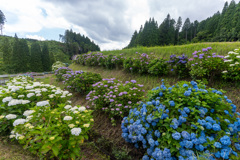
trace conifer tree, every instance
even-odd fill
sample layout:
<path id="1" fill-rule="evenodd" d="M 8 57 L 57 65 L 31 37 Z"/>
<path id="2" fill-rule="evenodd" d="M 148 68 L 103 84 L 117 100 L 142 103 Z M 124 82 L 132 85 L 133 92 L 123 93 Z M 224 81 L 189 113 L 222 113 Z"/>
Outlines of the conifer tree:
<path id="1" fill-rule="evenodd" d="M 51 63 L 49 53 L 48 45 L 45 43 L 43 44 L 42 53 L 42 59 L 43 71 L 50 71 L 51 69 Z"/>
<path id="2" fill-rule="evenodd" d="M 33 42 L 31 46 L 31 71 L 36 72 L 42 72 L 43 70 L 42 59 L 41 54 L 41 50 L 40 46 L 38 42 Z"/>
<path id="3" fill-rule="evenodd" d="M 4 38 L 2 48 L 3 56 L 3 60 L 4 66 L 8 66 L 10 64 L 11 60 L 11 46 L 9 42 L 8 38 Z"/>
<path id="4" fill-rule="evenodd" d="M 29 70 L 29 62 L 30 58 L 29 49 L 27 43 L 27 41 L 22 39 L 20 40 L 19 41 L 19 52 L 21 59 L 21 64 L 20 68 L 21 72 L 25 72 Z"/>

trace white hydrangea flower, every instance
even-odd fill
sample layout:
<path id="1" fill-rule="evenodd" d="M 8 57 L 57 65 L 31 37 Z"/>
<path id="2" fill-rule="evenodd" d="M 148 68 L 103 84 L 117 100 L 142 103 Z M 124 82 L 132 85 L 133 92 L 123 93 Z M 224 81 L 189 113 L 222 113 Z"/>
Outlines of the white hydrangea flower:
<path id="1" fill-rule="evenodd" d="M 7 118 L 9 120 L 17 118 L 18 117 L 14 114 L 9 114 L 4 117 Z"/>
<path id="2" fill-rule="evenodd" d="M 54 93 L 57 94 L 61 94 L 62 93 L 61 90 L 58 90 Z"/>
<path id="3" fill-rule="evenodd" d="M 15 135 L 10 135 L 9 138 L 11 139 L 15 137 Z"/>
<path id="4" fill-rule="evenodd" d="M 236 58 L 240 58 L 240 56 L 236 56 Z"/>
<path id="5" fill-rule="evenodd" d="M 68 109 L 69 109 L 73 106 L 70 105 L 67 105 L 63 108 Z"/>
<path id="6" fill-rule="evenodd" d="M 223 58 L 229 58 L 231 56 L 228 55 Z"/>
<path id="7" fill-rule="evenodd" d="M 78 110 L 81 111 L 81 112 L 86 110 L 87 109 L 83 106 L 81 106 L 81 108 L 80 106 Z"/>
<path id="8" fill-rule="evenodd" d="M 66 101 L 71 104 L 73 102 L 70 101 Z"/>
<path id="9" fill-rule="evenodd" d="M 45 88 L 42 88 L 43 93 L 44 92 L 45 92 L 49 91 Z"/>
<path id="10" fill-rule="evenodd" d="M 76 110 L 72 112 L 75 114 L 79 113 L 79 111 L 76 111 Z"/>
<path id="11" fill-rule="evenodd" d="M 56 95 L 52 94 L 47 96 L 50 98 L 52 98 Z"/>
<path id="12" fill-rule="evenodd" d="M 27 117 L 36 111 L 33 110 L 27 110 L 22 114 Z"/>
<path id="13" fill-rule="evenodd" d="M 235 66 L 235 64 L 231 64 L 228 66 Z"/>
<path id="14" fill-rule="evenodd" d="M 70 111 L 74 111 L 78 109 L 77 105 L 76 107 L 75 105 L 74 107 L 70 109 Z"/>
<path id="15" fill-rule="evenodd" d="M 74 119 L 70 116 L 65 116 L 63 120 L 71 120 Z"/>
<path id="16" fill-rule="evenodd" d="M 0 118 L 1 119 L 2 119 L 6 116 L 1 115 Z"/>
<path id="17" fill-rule="evenodd" d="M 4 99 L 2 101 L 3 103 L 11 101 L 13 99 L 11 96 L 9 97 L 2 98 Z"/>
<path id="18" fill-rule="evenodd" d="M 14 99 L 12 99 L 8 104 L 8 106 L 12 106 L 20 104 L 22 104 L 22 100 Z"/>
<path id="19" fill-rule="evenodd" d="M 228 54 L 235 54 L 235 52 L 231 51 L 229 51 Z"/>
<path id="20" fill-rule="evenodd" d="M 63 95 L 62 94 L 61 98 L 65 98 L 67 96 Z"/>
<path id="21" fill-rule="evenodd" d="M 67 96 L 72 96 L 72 93 L 68 93 L 70 94 L 67 94 Z"/>
<path id="22" fill-rule="evenodd" d="M 26 100 L 22 100 L 22 104 L 26 104 L 31 102 L 32 101 Z"/>
<path id="23" fill-rule="evenodd" d="M 224 71 L 221 73 L 227 73 L 229 71 Z"/>
<path id="24" fill-rule="evenodd" d="M 16 126 L 20 124 L 24 124 L 26 121 L 26 119 L 18 119 L 13 122 L 13 126 Z"/>
<path id="25" fill-rule="evenodd" d="M 28 90 L 35 88 L 33 86 L 29 86 L 29 85 L 24 88 Z"/>
<path id="26" fill-rule="evenodd" d="M 76 125 L 72 124 L 67 125 L 70 127 L 68 128 L 72 128 Z"/>
<path id="27" fill-rule="evenodd" d="M 35 95 L 34 93 L 31 93 L 27 94 L 27 97 L 29 98 Z"/>
<path id="28" fill-rule="evenodd" d="M 38 97 L 42 95 L 39 93 L 35 95 L 38 96 Z"/>
<path id="29" fill-rule="evenodd" d="M 235 62 L 235 65 L 238 65 L 239 63 L 240 62 Z"/>
<path id="30" fill-rule="evenodd" d="M 23 95 L 19 95 L 18 98 L 22 98 L 26 96 Z"/>
<path id="31" fill-rule="evenodd" d="M 17 86 L 14 86 L 11 90 L 11 92 L 15 92 L 19 90 L 21 88 Z"/>
<path id="32" fill-rule="evenodd" d="M 45 106 L 50 105 L 48 101 L 39 101 L 41 102 L 37 102 L 36 106 Z"/>
<path id="33" fill-rule="evenodd" d="M 81 132 L 81 128 L 75 128 L 71 129 L 71 134 L 76 136 L 80 136 L 79 135 Z"/>
<path id="34" fill-rule="evenodd" d="M 30 115 L 26 117 L 26 122 L 27 122 L 32 119 L 32 117 L 34 116 Z"/>

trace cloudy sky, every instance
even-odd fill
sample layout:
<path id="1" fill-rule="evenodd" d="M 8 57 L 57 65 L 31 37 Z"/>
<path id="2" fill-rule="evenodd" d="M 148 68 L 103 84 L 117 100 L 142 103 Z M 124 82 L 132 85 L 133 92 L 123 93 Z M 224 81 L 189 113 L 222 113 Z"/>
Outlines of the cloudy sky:
<path id="1" fill-rule="evenodd" d="M 21 38 L 30 38 L 42 40 L 59 40 L 59 34 L 64 34 L 65 29 L 71 29 L 75 32 L 83 34 L 87 36 L 100 46 L 101 50 L 105 50 L 120 49 L 126 46 L 129 42 L 134 31 L 139 29 L 150 17 L 154 17 L 160 25 L 168 13 L 176 20 L 180 15 L 184 22 L 187 17 L 192 21 L 196 20 L 200 21 L 212 15 L 218 11 L 221 11 L 226 1 L 230 2 L 232 0 L 151 0 L 1 0 L 0 5 L 0 9 L 4 13 L 7 20 L 4 27 L 3 34 L 5 35 L 14 36 L 15 32 Z M 234 0 L 237 4 L 239 0 Z"/>

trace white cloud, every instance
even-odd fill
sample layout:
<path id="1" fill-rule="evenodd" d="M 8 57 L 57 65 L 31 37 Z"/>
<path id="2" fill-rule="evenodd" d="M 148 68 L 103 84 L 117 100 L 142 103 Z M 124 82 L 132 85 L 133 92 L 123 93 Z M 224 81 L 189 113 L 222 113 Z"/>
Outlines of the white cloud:
<path id="1" fill-rule="evenodd" d="M 198 20 L 203 20 L 217 12 L 222 10 L 225 1 L 229 2 L 232 0 L 184 0 L 180 1 L 172 0 L 123 0 L 119 1 L 105 0 L 30 0 L 1 0 L 1 9 L 5 15 L 7 20 L 3 33 L 9 35 L 14 35 L 14 33 L 23 37 L 34 36 L 37 38 L 44 38 L 42 34 L 37 34 L 37 32 L 42 32 L 46 29 L 73 29 L 73 31 L 78 32 L 87 36 L 100 46 L 101 50 L 120 49 L 126 46 L 129 42 L 134 31 L 139 29 L 150 17 L 154 17 L 160 25 L 168 13 L 176 20 L 180 15 L 184 22 L 187 17 L 189 17 L 191 21 Z M 236 1 L 237 4 L 239 0 Z"/>
<path id="2" fill-rule="evenodd" d="M 39 40 L 44 41 L 45 39 L 46 38 L 36 35 L 26 35 L 26 38 Z"/>

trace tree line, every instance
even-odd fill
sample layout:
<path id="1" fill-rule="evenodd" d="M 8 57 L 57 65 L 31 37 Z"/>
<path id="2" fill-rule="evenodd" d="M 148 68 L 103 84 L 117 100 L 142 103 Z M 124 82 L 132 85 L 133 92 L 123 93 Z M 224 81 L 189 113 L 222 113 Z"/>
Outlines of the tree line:
<path id="1" fill-rule="evenodd" d="M 212 16 L 200 22 L 196 20 L 192 22 L 187 17 L 183 24 L 181 16 L 179 17 L 177 21 L 171 18 L 169 13 L 162 23 L 158 27 L 158 23 L 152 18 L 145 22 L 144 26 L 140 27 L 139 31 L 135 30 L 130 41 L 130 42 L 126 48 L 130 48 L 140 46 L 156 46 L 173 45 L 184 44 L 192 42 L 192 43 L 201 42 L 213 42 L 232 41 L 236 41 L 240 40 L 240 1 L 237 5 L 234 0 L 232 0 L 230 3 L 226 2 L 225 3 L 221 13 L 219 11 Z"/>
<path id="2" fill-rule="evenodd" d="M 33 42 L 29 48 L 27 41 L 24 39 L 19 39 L 15 33 L 14 41 L 12 45 L 6 37 L 3 41 L 3 42 L 1 50 L 3 53 L 3 60 L 4 68 L 5 72 L 10 73 L 19 73 L 30 72 L 30 71 L 34 72 L 38 72 L 51 71 L 51 67 L 54 62 L 54 57 L 52 53 L 49 53 L 49 51 L 47 43 L 44 43 L 42 47 L 40 45 L 37 41 Z"/>
<path id="3" fill-rule="evenodd" d="M 82 35 L 79 33 L 73 32 L 72 29 L 70 30 L 66 30 L 64 35 L 59 35 L 60 40 L 66 44 L 66 52 L 69 56 L 73 57 L 71 56 L 78 54 L 86 53 L 90 51 L 100 51 L 100 47 L 93 42 L 95 41 L 91 41 L 87 36 Z"/>

